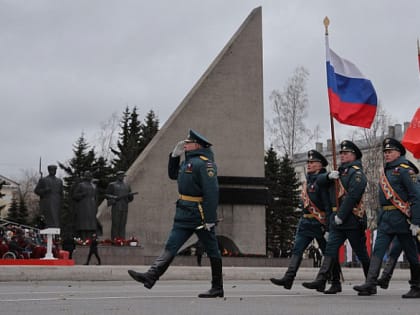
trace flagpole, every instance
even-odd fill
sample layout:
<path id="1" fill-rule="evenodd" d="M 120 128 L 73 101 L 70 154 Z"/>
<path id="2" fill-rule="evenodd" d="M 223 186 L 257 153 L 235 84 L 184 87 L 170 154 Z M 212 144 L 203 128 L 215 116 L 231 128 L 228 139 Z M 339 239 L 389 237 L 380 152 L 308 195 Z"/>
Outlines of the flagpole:
<path id="1" fill-rule="evenodd" d="M 334 123 L 333 116 L 330 108 L 330 122 L 331 136 L 332 150 L 333 170 L 336 170 L 337 168 L 336 150 L 335 137 Z M 327 59 L 328 61 L 329 51 L 328 30 L 329 22 L 330 22 L 327 16 L 326 16 L 323 21 L 325 28 L 325 35 L 326 53 Z M 335 195 L 336 203 L 337 211 L 339 206 L 338 189 L 338 179 L 336 179 L 335 181 L 334 179 L 335 187 Z"/>
<path id="2" fill-rule="evenodd" d="M 418 54 L 418 58 L 419 72 L 420 74 L 420 47 L 419 38 L 417 38 L 417 42 Z"/>

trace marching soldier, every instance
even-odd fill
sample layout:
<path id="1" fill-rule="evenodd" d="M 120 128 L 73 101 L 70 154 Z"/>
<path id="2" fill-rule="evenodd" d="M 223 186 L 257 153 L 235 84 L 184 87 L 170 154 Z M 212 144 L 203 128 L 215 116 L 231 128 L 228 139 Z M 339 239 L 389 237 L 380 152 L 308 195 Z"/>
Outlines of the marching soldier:
<path id="1" fill-rule="evenodd" d="M 172 229 L 163 252 L 155 261 L 146 273 L 140 273 L 130 270 L 128 272 L 132 278 L 144 284 L 146 288 L 151 289 L 159 278 L 164 273 L 183 244 L 195 233 L 203 245 L 210 259 L 212 278 L 212 285 L 210 290 L 199 295 L 200 298 L 215 298 L 224 296 L 222 276 L 222 262 L 215 231 L 215 226 L 217 222 L 217 210 L 219 194 L 217 175 L 217 170 L 210 142 L 196 131 L 190 129 L 188 139 L 178 142 L 169 158 L 168 173 L 170 178 L 178 181 L 178 191 L 180 195 L 176 205 L 176 212 Z M 180 164 L 180 156 L 185 150 L 185 160 Z"/>
<path id="2" fill-rule="evenodd" d="M 363 285 L 353 286 L 354 290 L 358 291 L 358 295 L 366 296 L 376 294 L 377 292 L 377 278 L 379 274 L 384 255 L 394 237 L 397 237 L 409 262 L 411 275 L 409 283 L 411 287 L 408 293 L 402 295 L 402 298 L 420 298 L 420 266 L 417 254 L 416 242 L 413 236 L 416 236 L 420 229 L 420 193 L 417 188 L 417 179 L 418 169 L 409 161 L 405 157 L 406 150 L 400 142 L 392 138 L 386 138 L 383 142 L 383 148 L 385 164 L 384 169 L 379 182 L 379 200 L 381 205 L 381 209 L 378 218 L 378 223 L 377 236 L 366 281 Z"/>
<path id="3" fill-rule="evenodd" d="M 315 289 L 320 292 L 324 291 L 328 275 L 338 258 L 338 250 L 347 238 L 362 264 L 365 276 L 369 267 L 369 257 L 367 252 L 365 231 L 367 220 L 366 215 L 362 208 L 362 197 L 366 187 L 367 182 L 361 163 L 362 154 L 359 148 L 351 141 L 346 140 L 340 143 L 340 158 L 341 164 L 337 171 L 321 174 L 318 183 L 329 187 L 330 194 L 330 200 L 334 214 L 330 216 L 330 231 L 328 239 L 323 262 L 315 280 L 312 282 L 304 282 L 303 286 L 309 289 Z M 336 205 L 336 188 L 333 181 L 337 179 L 338 201 L 339 205 Z"/>
<path id="4" fill-rule="evenodd" d="M 388 256 L 388 258 L 383 269 L 381 277 L 377 279 L 377 285 L 381 287 L 383 289 L 388 289 L 390 280 L 391 280 L 394 270 L 398 261 L 399 256 L 400 256 L 403 250 L 401 244 L 398 239 L 398 237 L 394 237 L 391 244 Z M 420 244 L 418 239 L 416 238 L 417 242 L 417 246 L 418 252 L 420 249 Z"/>
<path id="5" fill-rule="evenodd" d="M 324 156 L 316 150 L 310 150 L 308 153 L 306 182 L 303 185 L 301 198 L 303 206 L 303 213 L 297 229 L 291 260 L 284 276 L 280 279 L 272 278 L 270 280 L 273 284 L 282 286 L 286 289 L 291 289 L 297 272 L 302 260 L 303 252 L 315 238 L 318 243 L 319 247 L 324 254 L 326 243 L 325 235 L 326 237 L 328 228 L 328 218 L 331 212 L 328 190 L 324 187 L 319 186 L 317 180 L 320 175 L 326 173 L 325 167 L 329 164 Z M 334 273 L 332 285 L 330 289 L 323 293 L 334 294 L 341 292 L 340 273 L 339 266 L 337 263 L 337 267 L 333 269 Z"/>

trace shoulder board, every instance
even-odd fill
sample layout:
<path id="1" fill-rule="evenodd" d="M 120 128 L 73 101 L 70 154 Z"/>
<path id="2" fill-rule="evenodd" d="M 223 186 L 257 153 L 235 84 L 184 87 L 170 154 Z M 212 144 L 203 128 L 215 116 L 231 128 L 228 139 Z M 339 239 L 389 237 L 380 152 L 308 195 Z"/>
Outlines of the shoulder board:
<path id="1" fill-rule="evenodd" d="M 351 167 L 357 170 L 361 169 L 360 168 L 359 166 L 355 165 L 354 165 Z"/>
<path id="2" fill-rule="evenodd" d="M 411 167 L 410 166 L 404 163 L 401 163 L 400 166 L 407 169 Z"/>
<path id="3" fill-rule="evenodd" d="M 201 159 L 205 161 L 210 160 L 206 157 L 201 155 L 200 158 Z"/>

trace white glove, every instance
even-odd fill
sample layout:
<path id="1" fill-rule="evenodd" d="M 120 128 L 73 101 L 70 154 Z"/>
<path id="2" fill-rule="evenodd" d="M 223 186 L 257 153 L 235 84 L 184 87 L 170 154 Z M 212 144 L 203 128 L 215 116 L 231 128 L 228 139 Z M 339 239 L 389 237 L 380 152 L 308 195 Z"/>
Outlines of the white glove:
<path id="1" fill-rule="evenodd" d="M 328 241 L 329 233 L 328 231 L 324 233 L 324 238 L 327 242 Z"/>
<path id="2" fill-rule="evenodd" d="M 211 231 L 211 230 L 215 225 L 215 223 L 205 223 L 205 229 L 209 231 Z"/>
<path id="3" fill-rule="evenodd" d="M 332 171 L 328 174 L 328 178 L 331 179 L 339 179 L 339 171 L 334 170 Z"/>
<path id="4" fill-rule="evenodd" d="M 417 236 L 418 232 L 420 231 L 420 227 L 418 225 L 410 224 L 410 227 L 409 227 L 413 236 Z"/>
<path id="5" fill-rule="evenodd" d="M 338 216 L 337 214 L 334 218 L 335 223 L 336 225 L 340 225 L 344 222 L 343 221 L 342 219 L 338 217 Z"/>
<path id="6" fill-rule="evenodd" d="M 184 149 L 184 141 L 182 140 L 183 141 L 179 141 L 174 148 L 171 155 L 173 156 L 171 157 L 177 157 L 181 155 L 182 153 L 183 155 Z"/>

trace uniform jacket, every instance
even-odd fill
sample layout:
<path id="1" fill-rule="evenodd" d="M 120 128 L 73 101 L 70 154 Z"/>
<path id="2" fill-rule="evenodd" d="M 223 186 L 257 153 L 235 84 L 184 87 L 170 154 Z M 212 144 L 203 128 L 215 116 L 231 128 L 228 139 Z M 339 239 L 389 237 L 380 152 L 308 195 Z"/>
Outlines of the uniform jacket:
<path id="1" fill-rule="evenodd" d="M 339 199 L 339 207 L 336 213 L 339 218 L 343 220 L 342 224 L 338 226 L 334 224 L 334 215 L 330 215 L 330 224 L 339 229 L 351 229 L 366 228 L 366 213 L 362 219 L 352 213 L 353 209 L 357 207 L 362 198 L 367 184 L 367 180 L 363 170 L 362 165 L 360 160 L 354 160 L 356 161 L 342 164 L 338 169 L 340 176 L 340 180 L 347 193 Z M 320 184 L 327 185 L 329 186 L 329 191 L 331 206 L 336 207 L 336 195 L 334 181 L 329 179 L 327 173 L 320 176 Z"/>
<path id="2" fill-rule="evenodd" d="M 320 210 L 325 211 L 327 220 L 326 221 L 328 225 L 328 218 L 331 213 L 331 208 L 329 198 L 328 190 L 324 186 L 320 186 L 317 180 L 319 176 L 326 173 L 325 167 L 317 174 L 307 174 L 306 179 L 306 190 L 308 195 L 310 199 L 316 206 Z M 305 218 L 302 216 L 299 223 L 299 231 L 304 234 L 306 230 L 309 237 L 313 233 L 320 234 L 321 237 L 325 230 L 328 230 L 328 226 L 324 226 L 317 219 L 311 218 Z M 305 207 L 303 210 L 303 215 L 312 213 Z"/>
<path id="3" fill-rule="evenodd" d="M 384 168 L 384 172 L 388 180 L 394 191 L 398 194 L 401 199 L 410 203 L 411 221 L 413 224 L 420 225 L 420 196 L 419 185 L 417 179 L 416 170 L 412 165 L 403 155 L 396 160 L 385 164 Z M 410 233 L 409 226 L 406 215 L 399 210 L 384 211 L 381 207 L 378 217 L 378 228 L 383 230 L 388 233 Z M 387 206 L 392 205 L 391 201 L 386 199 L 381 187 L 379 187 L 379 199 L 381 206 Z"/>
<path id="4" fill-rule="evenodd" d="M 217 167 L 214 161 L 213 153 L 210 148 L 200 148 L 202 149 L 185 152 L 185 160 L 180 163 L 180 157 L 169 157 L 168 170 L 168 174 L 170 178 L 178 181 L 178 190 L 179 194 L 190 196 L 203 197 L 202 205 L 204 212 L 204 219 L 205 223 L 214 223 L 217 219 L 217 209 L 219 197 L 219 190 L 217 176 Z M 198 208 L 198 203 L 184 200 L 178 200 L 175 218 L 175 222 L 182 225 L 193 226 L 198 226 L 202 224 L 201 217 Z"/>

